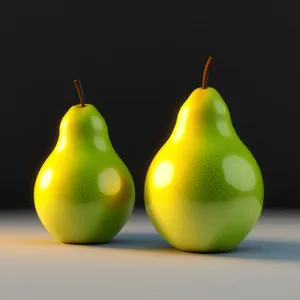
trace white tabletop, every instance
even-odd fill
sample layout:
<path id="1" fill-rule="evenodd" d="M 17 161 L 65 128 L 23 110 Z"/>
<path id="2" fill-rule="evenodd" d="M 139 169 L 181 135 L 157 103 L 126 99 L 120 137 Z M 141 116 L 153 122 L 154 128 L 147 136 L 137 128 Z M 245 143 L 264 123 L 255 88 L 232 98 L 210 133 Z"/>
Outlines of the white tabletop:
<path id="1" fill-rule="evenodd" d="M 7 300 L 56 300 L 79 299 L 83 300 L 94 299 L 102 300 L 119 299 L 138 300 L 149 299 L 185 299 L 212 300 L 216 299 L 241 300 L 265 300 L 269 299 L 292 300 L 300 300 L 300 213 L 292 213 L 264 212 L 259 222 L 245 241 L 235 251 L 225 254 L 195 254 L 178 251 L 169 247 L 155 231 L 144 214 L 135 212 L 134 216 L 112 243 L 99 246 L 64 245 L 56 243 L 43 227 L 34 213 L 0 214 L 0 300 Z"/>

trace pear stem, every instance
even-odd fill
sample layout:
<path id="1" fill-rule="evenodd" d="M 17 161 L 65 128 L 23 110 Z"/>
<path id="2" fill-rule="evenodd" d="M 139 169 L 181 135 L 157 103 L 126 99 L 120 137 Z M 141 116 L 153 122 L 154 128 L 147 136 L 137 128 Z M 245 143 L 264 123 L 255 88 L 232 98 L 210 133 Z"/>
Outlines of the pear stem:
<path id="1" fill-rule="evenodd" d="M 202 83 L 202 89 L 206 89 L 207 88 L 208 78 L 208 74 L 211 66 L 214 61 L 214 60 L 210 55 L 206 63 L 203 74 Z"/>
<path id="2" fill-rule="evenodd" d="M 83 91 L 81 83 L 79 79 L 75 79 L 74 81 L 73 79 L 73 82 L 77 91 L 78 95 L 80 99 L 81 107 L 85 107 L 85 104 Z"/>

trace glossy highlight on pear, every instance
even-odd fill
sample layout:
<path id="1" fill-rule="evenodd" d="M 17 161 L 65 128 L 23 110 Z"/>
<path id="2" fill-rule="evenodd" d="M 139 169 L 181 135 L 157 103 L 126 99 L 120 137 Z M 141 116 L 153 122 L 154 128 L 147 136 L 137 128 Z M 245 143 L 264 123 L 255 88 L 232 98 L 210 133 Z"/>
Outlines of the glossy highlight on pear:
<path id="1" fill-rule="evenodd" d="M 213 88 L 207 86 L 208 73 L 213 61 L 211 57 L 207 61 L 203 76 L 202 87 L 194 90 L 180 109 L 174 129 L 169 138 L 156 155 L 150 165 L 146 176 L 144 194 L 146 210 L 150 220 L 156 229 L 171 245 L 180 250 L 195 252 L 217 252 L 230 251 L 242 242 L 249 233 L 258 220 L 262 210 L 264 194 L 263 179 L 258 165 L 254 157 L 238 136 L 232 124 L 230 114 L 226 104 L 219 93 Z"/>
<path id="2" fill-rule="evenodd" d="M 79 80 L 74 80 L 74 84 L 78 93 L 80 104 L 71 107 L 62 119 L 59 128 L 59 136 L 56 145 L 40 169 L 38 173 L 34 187 L 34 202 L 37 213 L 43 225 L 58 241 L 66 243 L 104 243 L 109 241 L 123 228 L 131 214 L 133 209 L 135 198 L 134 182 L 130 173 L 126 166 L 115 151 L 111 143 L 106 122 L 100 113 L 93 105 L 85 103 L 82 86 Z"/>

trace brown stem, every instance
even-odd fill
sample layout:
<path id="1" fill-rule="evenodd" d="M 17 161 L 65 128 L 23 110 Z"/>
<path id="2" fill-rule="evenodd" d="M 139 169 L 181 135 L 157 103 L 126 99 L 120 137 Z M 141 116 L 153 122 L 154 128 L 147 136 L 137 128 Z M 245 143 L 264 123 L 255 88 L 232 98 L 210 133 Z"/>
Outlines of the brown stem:
<path id="1" fill-rule="evenodd" d="M 202 83 L 202 89 L 206 89 L 207 88 L 208 76 L 209 71 L 211 66 L 214 61 L 214 60 L 210 55 L 206 63 L 203 74 Z"/>
<path id="2" fill-rule="evenodd" d="M 83 91 L 81 83 L 79 79 L 77 79 L 73 80 L 73 82 L 74 84 L 80 99 L 81 107 L 85 107 L 85 104 Z"/>

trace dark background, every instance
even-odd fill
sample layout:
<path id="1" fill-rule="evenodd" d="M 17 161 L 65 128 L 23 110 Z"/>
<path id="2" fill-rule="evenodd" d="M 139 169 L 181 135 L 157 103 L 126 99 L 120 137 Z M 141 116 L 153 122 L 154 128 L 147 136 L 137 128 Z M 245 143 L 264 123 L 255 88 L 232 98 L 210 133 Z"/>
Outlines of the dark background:
<path id="1" fill-rule="evenodd" d="M 8 7 L 2 7 L 1 30 L 1 86 L 2 90 L 0 111 L 1 165 L 1 188 L 0 209 L 33 207 L 32 189 L 38 170 L 56 142 L 59 123 L 68 108 L 79 102 L 72 81 L 79 76 L 82 82 L 87 102 L 94 104 L 106 120 L 114 147 L 134 176 L 137 194 L 137 205 L 143 205 L 143 187 L 146 171 L 153 157 L 172 131 L 180 107 L 192 91 L 201 85 L 202 71 L 208 56 L 212 55 L 215 59 L 208 83 L 219 91 L 228 105 L 237 132 L 256 158 L 261 168 L 265 183 L 265 207 L 300 208 L 299 193 L 300 166 L 299 121 L 300 106 L 299 85 L 300 50 L 299 11 L 295 1 L 278 2 L 268 1 L 160 1 L 95 1 L 91 2 L 41 1 L 32 2 L 17 0 Z"/>

